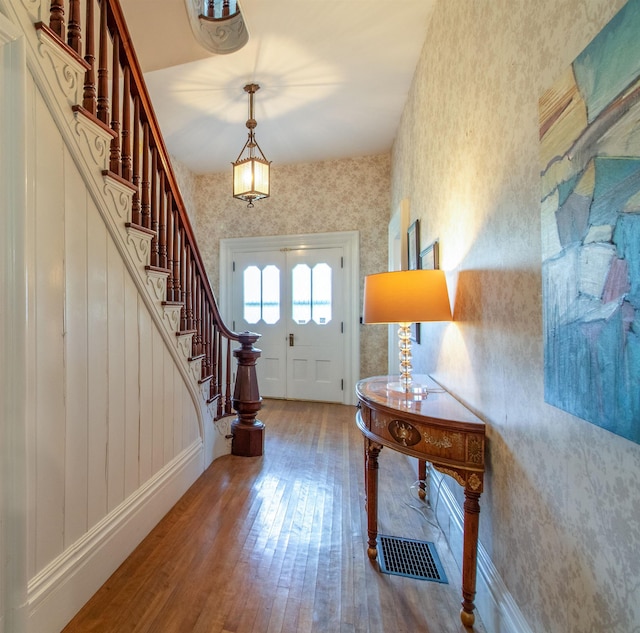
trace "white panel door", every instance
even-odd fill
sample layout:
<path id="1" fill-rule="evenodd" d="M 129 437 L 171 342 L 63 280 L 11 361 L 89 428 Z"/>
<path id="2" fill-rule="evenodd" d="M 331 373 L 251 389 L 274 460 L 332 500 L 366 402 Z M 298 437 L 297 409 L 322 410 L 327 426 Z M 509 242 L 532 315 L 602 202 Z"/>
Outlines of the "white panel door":
<path id="1" fill-rule="evenodd" d="M 342 249 L 338 248 L 293 250 L 287 253 L 289 287 L 287 369 L 287 397 L 294 399 L 338 402 L 342 400 L 343 369 L 342 364 L 343 323 L 342 282 L 341 265 Z"/>
<path id="2" fill-rule="evenodd" d="M 257 367 L 257 377 L 262 397 L 286 398 L 286 316 L 283 312 L 285 284 L 286 257 L 285 252 L 278 250 L 273 251 L 234 253 L 232 293 L 232 329 L 237 332 L 248 331 L 260 333 L 261 337 L 256 345 L 262 352 Z"/>
<path id="3" fill-rule="evenodd" d="M 343 289 L 342 248 L 330 248 L 283 250 L 235 253 L 232 289 L 232 326 L 235 331 L 250 330 L 262 334 L 257 345 L 262 352 L 257 367 L 261 396 L 268 397 L 339 402 L 343 401 Z"/>

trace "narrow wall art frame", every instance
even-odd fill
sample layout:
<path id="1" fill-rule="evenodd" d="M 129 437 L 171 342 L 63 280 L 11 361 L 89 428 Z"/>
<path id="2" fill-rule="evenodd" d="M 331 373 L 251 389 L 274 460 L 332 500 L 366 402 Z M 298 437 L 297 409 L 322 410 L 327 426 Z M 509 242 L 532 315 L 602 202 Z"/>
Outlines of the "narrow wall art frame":
<path id="1" fill-rule="evenodd" d="M 417 218 L 408 228 L 407 233 L 407 238 L 408 270 L 417 270 L 419 267 L 419 263 L 420 233 L 419 229 L 420 223 Z M 416 343 L 420 343 L 420 323 L 412 323 L 410 328 L 411 340 Z"/>
<path id="2" fill-rule="evenodd" d="M 436 240 L 420 251 L 418 261 L 418 268 L 424 270 L 434 270 L 439 268 L 439 242 Z M 421 339 L 421 323 L 416 323 L 411 327 L 415 328 L 415 340 L 419 343 Z"/>

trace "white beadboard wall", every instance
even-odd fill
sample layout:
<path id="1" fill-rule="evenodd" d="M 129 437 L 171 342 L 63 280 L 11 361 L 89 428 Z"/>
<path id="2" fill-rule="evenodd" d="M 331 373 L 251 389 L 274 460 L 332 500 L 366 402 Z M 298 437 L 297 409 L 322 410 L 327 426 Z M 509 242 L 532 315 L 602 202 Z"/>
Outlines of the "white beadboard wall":
<path id="1" fill-rule="evenodd" d="M 27 138 L 28 198 L 27 204 L 28 336 L 28 562 L 30 613 L 29 631 L 57 632 L 105 579 L 110 565 L 112 571 L 203 469 L 202 430 L 196 403 L 139 292 L 34 81 L 27 80 Z M 111 535 L 119 529 L 115 516 L 125 524 L 123 507 L 145 492 L 156 481 L 158 498 L 144 524 L 134 524 L 130 536 L 117 540 Z M 88 538 L 97 539 L 97 548 L 106 547 L 109 553 L 95 570 L 74 554 Z M 76 603 L 56 605 L 65 586 Z M 178 485 L 166 484 L 174 470 Z M 148 512 L 141 500 L 137 512 Z M 95 551 L 88 549 L 87 558 L 96 558 Z"/>

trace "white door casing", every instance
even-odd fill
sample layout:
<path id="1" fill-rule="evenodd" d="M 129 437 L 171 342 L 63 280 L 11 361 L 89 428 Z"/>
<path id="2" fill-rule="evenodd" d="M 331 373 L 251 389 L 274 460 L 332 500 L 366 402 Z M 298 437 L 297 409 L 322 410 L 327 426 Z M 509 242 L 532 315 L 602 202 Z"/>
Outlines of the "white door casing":
<path id="1" fill-rule="evenodd" d="M 342 372 L 341 396 L 324 394 L 325 399 L 355 405 L 355 384 L 359 377 L 360 364 L 359 353 L 359 235 L 357 231 L 331 233 L 227 239 L 220 242 L 220 309 L 226 321 L 232 325 L 233 315 L 234 292 L 233 271 L 234 259 L 247 262 L 248 255 L 278 251 L 289 255 L 291 261 L 307 256 L 315 249 L 325 249 L 325 256 L 333 249 L 341 249 L 343 264 L 341 281 L 335 289 L 333 303 L 343 315 L 334 326 L 341 329 L 341 345 L 333 345 L 330 351 L 339 356 Z M 260 385 L 261 394 L 268 397 L 279 381 L 287 381 L 286 370 L 274 348 L 267 341 L 259 340 L 256 346 L 264 351 L 258 361 L 259 375 L 264 374 Z M 283 331 L 273 328 L 281 340 L 284 335 L 288 345 L 288 334 L 294 334 L 294 343 L 291 367 L 301 368 L 309 358 L 310 346 L 305 343 L 305 335 L 303 329 L 293 326 L 288 332 L 285 319 Z M 315 399 L 304 381 L 291 381 L 294 369 L 290 368 L 290 392 L 287 397 L 305 399 Z M 329 367 L 331 361 L 320 357 L 320 367 L 315 367 L 314 375 L 323 375 L 323 368 Z M 262 320 L 259 324 L 246 328 L 263 334 L 264 326 Z M 290 292 L 289 282 L 287 274 L 284 292 Z M 243 324 L 237 322 L 235 330 L 244 330 Z M 317 341 L 318 329 L 311 338 Z M 321 390 L 326 386 L 315 384 Z M 315 328 L 309 327 L 310 334 Z"/>
<path id="2" fill-rule="evenodd" d="M 261 394 L 266 397 L 335 402 L 341 402 L 344 378 L 342 349 L 344 341 L 344 327 L 342 294 L 343 260 L 343 248 L 283 249 L 271 251 L 236 253 L 233 261 L 232 310 L 231 325 L 234 330 L 259 330 L 261 355 L 257 370 Z"/>

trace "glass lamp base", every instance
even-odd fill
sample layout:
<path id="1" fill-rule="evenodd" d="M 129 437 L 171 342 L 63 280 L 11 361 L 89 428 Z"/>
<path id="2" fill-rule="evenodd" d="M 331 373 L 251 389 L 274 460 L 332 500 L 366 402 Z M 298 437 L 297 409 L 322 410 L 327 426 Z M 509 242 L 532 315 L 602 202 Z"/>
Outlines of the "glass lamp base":
<path id="1" fill-rule="evenodd" d="M 387 390 L 404 394 L 415 397 L 419 396 L 423 398 L 427 397 L 429 391 L 428 386 L 413 382 L 408 385 L 400 381 L 395 381 L 387 383 Z"/>

